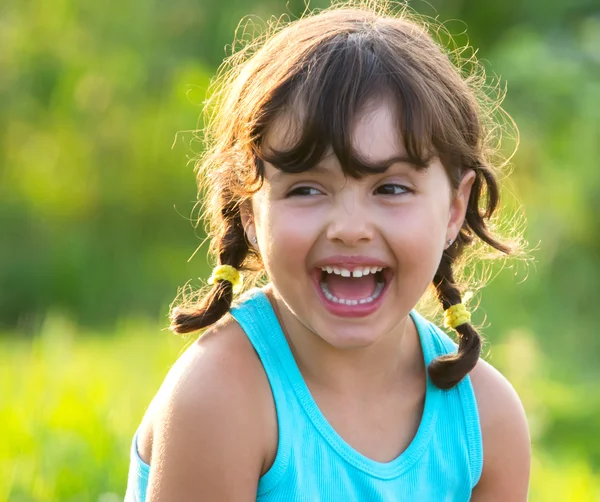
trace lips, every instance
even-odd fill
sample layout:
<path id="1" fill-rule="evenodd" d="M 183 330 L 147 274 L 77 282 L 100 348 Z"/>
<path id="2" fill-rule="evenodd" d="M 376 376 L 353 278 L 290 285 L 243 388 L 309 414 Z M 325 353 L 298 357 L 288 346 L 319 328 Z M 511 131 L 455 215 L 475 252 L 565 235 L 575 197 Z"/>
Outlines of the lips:
<path id="1" fill-rule="evenodd" d="M 336 315 L 347 317 L 359 317 L 368 315 L 375 311 L 381 303 L 387 287 L 393 275 L 393 270 L 384 262 L 367 257 L 333 257 L 318 264 L 312 271 L 311 276 L 316 289 L 327 310 Z"/>

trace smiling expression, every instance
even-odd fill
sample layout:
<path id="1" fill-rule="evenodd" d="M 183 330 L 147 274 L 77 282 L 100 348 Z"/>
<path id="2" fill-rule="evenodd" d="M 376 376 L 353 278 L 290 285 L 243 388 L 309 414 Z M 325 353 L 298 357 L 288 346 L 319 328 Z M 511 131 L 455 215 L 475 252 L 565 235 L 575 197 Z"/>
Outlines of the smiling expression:
<path id="1" fill-rule="evenodd" d="M 280 310 L 284 311 L 288 329 L 309 330 L 334 347 L 347 348 L 368 346 L 398 329 L 433 279 L 448 239 L 455 238 L 462 224 L 473 178 L 471 171 L 466 172 L 458 189 L 453 191 L 443 164 L 435 157 L 427 168 L 417 168 L 408 161 L 390 105 L 382 100 L 359 115 L 352 133 L 353 148 L 360 157 L 374 164 L 390 164 L 385 172 L 368 174 L 359 179 L 346 176 L 337 158 L 330 153 L 315 167 L 302 173 L 288 174 L 265 162 L 265 184 L 251 199 L 252 211 L 245 218 L 245 227 L 255 233 L 263 262 L 275 290 Z M 288 122 L 281 120 L 274 124 L 266 138 L 270 146 L 284 148 L 293 134 Z"/>

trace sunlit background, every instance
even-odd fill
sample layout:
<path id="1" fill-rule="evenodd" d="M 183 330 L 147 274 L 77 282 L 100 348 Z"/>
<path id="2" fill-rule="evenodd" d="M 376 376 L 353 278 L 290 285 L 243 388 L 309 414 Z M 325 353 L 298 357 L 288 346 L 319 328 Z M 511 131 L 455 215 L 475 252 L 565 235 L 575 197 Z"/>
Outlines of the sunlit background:
<path id="1" fill-rule="evenodd" d="M 209 80 L 226 53 L 241 16 L 298 15 L 304 9 L 302 1 L 266 0 L 119 0 L 3 0 L 0 11 L 0 501 L 118 501 L 125 491 L 130 441 L 148 403 L 173 361 L 189 342 L 165 331 L 169 304 L 186 281 L 197 286 L 208 273 L 205 246 L 187 262 L 204 237 L 202 227 L 193 227 L 196 187 L 191 160 L 201 146 L 192 140 Z M 512 186 L 528 217 L 527 235 L 535 260 L 532 265 L 507 267 L 482 293 L 476 319 L 484 325 L 487 358 L 508 376 L 524 400 L 532 433 L 534 455 L 531 501 L 600 502 L 600 330 L 597 316 L 600 297 L 600 0 L 434 0 L 410 3 L 416 10 L 443 20 L 459 42 L 465 42 L 464 28 L 489 72 L 509 84 L 505 107 L 520 127 L 521 145 L 513 163 Z M 324 7 L 327 2 L 314 0 L 313 7 Z"/>

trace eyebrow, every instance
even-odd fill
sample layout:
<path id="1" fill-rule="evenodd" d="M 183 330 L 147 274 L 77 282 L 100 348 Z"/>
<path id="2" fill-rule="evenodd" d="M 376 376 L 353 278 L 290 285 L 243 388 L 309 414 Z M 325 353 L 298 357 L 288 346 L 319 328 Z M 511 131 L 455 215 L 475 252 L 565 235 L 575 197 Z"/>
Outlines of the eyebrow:
<path id="1" fill-rule="evenodd" d="M 320 164 L 318 164 L 304 171 L 296 172 L 298 173 L 292 172 L 288 172 L 278 168 L 275 166 L 277 170 L 271 177 L 270 180 L 271 183 L 279 181 L 287 176 L 301 175 L 307 172 L 315 172 L 323 174 L 330 174 L 331 170 L 327 168 Z"/>
<path id="2" fill-rule="evenodd" d="M 378 163 L 370 163 L 362 164 L 373 174 L 381 174 L 387 171 L 393 164 L 405 164 L 415 171 L 419 172 L 425 169 L 429 165 L 430 161 L 429 158 L 422 162 L 417 163 L 406 154 L 401 154 L 399 155 L 395 155 L 377 162 Z M 292 176 L 302 174 L 309 171 L 314 173 L 316 172 L 322 174 L 330 174 L 331 170 L 325 167 L 320 163 L 318 163 L 307 170 L 296 173 L 284 171 L 276 167 L 277 171 L 271 177 L 270 182 L 277 182 L 288 175 Z"/>
<path id="3" fill-rule="evenodd" d="M 405 154 L 401 154 L 399 155 L 395 155 L 388 158 L 372 164 L 367 163 L 366 166 L 370 167 L 374 172 L 378 172 L 382 173 L 388 170 L 392 165 L 397 164 L 405 164 L 414 169 L 419 171 L 427 167 L 430 163 L 430 159 L 426 159 L 422 161 L 416 163 L 414 159 Z"/>

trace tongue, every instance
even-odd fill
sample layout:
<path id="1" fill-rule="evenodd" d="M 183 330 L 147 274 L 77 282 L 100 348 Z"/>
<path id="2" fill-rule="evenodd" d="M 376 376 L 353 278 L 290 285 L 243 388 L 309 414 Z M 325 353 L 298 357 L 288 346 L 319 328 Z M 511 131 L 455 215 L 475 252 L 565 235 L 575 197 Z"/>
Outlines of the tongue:
<path id="1" fill-rule="evenodd" d="M 358 300 L 371 296 L 375 290 L 376 285 L 375 276 L 370 274 L 360 277 L 343 277 L 339 275 L 331 274 L 326 274 L 325 281 L 330 292 L 339 299 Z"/>

